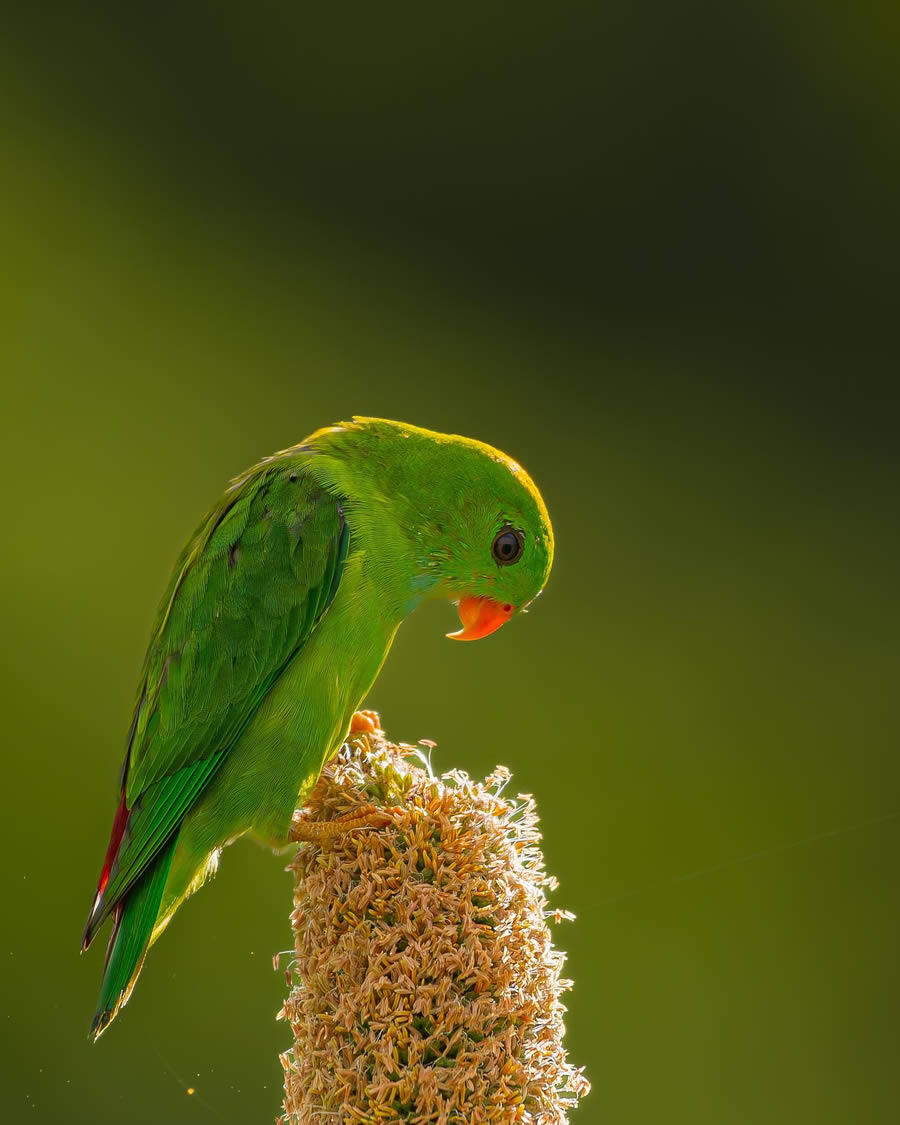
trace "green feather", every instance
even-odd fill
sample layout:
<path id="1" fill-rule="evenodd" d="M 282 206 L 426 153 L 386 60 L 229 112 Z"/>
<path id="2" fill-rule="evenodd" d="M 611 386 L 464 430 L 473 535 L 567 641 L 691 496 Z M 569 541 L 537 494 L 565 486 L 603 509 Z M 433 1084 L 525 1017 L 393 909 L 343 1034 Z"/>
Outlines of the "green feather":
<path id="1" fill-rule="evenodd" d="M 297 473 L 293 458 L 271 462 L 245 477 L 206 520 L 180 560 L 162 606 L 145 665 L 125 771 L 125 791 L 130 817 L 105 890 L 92 910 L 85 936 L 85 945 L 138 880 L 217 769 L 285 666 L 294 658 L 327 608 L 336 587 L 338 560 L 345 558 L 349 534 L 337 501 L 306 474 Z M 300 582 L 286 527 L 301 527 L 308 541 L 318 549 L 307 552 Z"/>
<path id="2" fill-rule="evenodd" d="M 163 890 L 168 876 L 175 844 L 174 838 L 160 853 L 129 896 L 116 923 L 109 945 L 98 1007 L 91 1024 L 91 1033 L 96 1039 L 102 1033 L 128 998 L 132 986 L 140 970 L 154 926 Z"/>

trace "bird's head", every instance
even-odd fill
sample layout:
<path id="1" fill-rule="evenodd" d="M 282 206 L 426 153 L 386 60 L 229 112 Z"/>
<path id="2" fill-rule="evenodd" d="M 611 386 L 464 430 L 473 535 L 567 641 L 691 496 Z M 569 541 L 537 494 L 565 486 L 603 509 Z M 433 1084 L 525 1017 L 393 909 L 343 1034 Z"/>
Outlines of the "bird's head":
<path id="1" fill-rule="evenodd" d="M 456 640 L 476 640 L 489 635 L 525 608 L 540 594 L 548 578 L 553 558 L 554 542 L 551 524 L 543 500 L 527 473 L 515 461 L 491 447 L 465 444 L 447 455 L 451 462 L 458 457 L 460 475 L 465 479 L 464 469 L 471 459 L 472 476 L 455 496 L 454 502 L 447 501 L 448 522 L 438 530 L 433 558 L 440 593 L 457 602 L 461 629 L 447 635 Z"/>
<path id="2" fill-rule="evenodd" d="M 358 519 L 365 522 L 374 554 L 396 528 L 404 541 L 410 607 L 425 598 L 444 597 L 457 603 L 462 628 L 449 635 L 458 640 L 473 640 L 487 636 L 529 605 L 544 587 L 552 565 L 554 543 L 551 523 L 541 495 L 525 470 L 507 455 L 480 441 L 381 419 L 357 418 L 312 436 L 313 447 L 341 447 L 343 466 L 354 474 L 345 491 L 350 497 L 368 493 L 367 503 L 358 505 Z"/>

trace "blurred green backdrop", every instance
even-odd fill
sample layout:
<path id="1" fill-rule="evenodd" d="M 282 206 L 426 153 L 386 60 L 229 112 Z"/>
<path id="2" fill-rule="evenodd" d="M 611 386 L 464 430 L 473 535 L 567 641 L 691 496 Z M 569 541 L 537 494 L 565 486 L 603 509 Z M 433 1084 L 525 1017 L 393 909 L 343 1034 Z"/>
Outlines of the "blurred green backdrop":
<path id="1" fill-rule="evenodd" d="M 663 3 L 336 6 L 327 12 L 265 0 L 252 4 L 33 5 L 3 19 L 0 64 L 4 545 L 2 560 L 4 766 L 4 1119 L 18 1122 L 259 1122 L 278 1109 L 285 1028 L 273 1021 L 284 987 L 270 956 L 289 944 L 290 885 L 281 861 L 244 842 L 227 851 L 217 882 L 187 906 L 150 958 L 131 1005 L 98 1047 L 86 1042 L 103 953 L 78 958 L 79 938 L 108 833 L 133 691 L 155 606 L 180 545 L 231 475 L 320 425 L 357 412 L 480 436 L 522 460 L 542 487 L 558 532 L 558 562 L 548 590 L 527 620 L 474 647 L 445 643 L 451 612 L 434 605 L 407 622 L 371 700 L 396 739 L 436 738 L 439 764 L 483 774 L 501 760 L 540 801 L 549 863 L 579 921 L 558 934 L 570 957 L 569 1047 L 596 1087 L 575 1120 L 620 1125 L 824 1125 L 897 1120 L 900 767 L 897 754 L 898 456 L 892 380 L 896 373 L 898 15 L 889 5 Z"/>

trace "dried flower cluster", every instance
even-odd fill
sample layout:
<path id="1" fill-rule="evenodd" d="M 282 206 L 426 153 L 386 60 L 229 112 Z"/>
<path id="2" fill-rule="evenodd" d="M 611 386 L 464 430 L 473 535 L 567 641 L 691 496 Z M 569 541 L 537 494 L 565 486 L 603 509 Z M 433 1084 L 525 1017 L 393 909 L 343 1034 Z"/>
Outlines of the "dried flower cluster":
<path id="1" fill-rule="evenodd" d="M 391 744 L 379 733 L 355 735 L 326 769 L 302 816 L 311 828 L 292 865 L 296 878 L 293 916 L 295 958 L 287 975 L 294 986 L 281 1014 L 291 1022 L 295 1044 L 282 1057 L 285 1074 L 284 1123 L 422 1123 L 526 1122 L 541 1125 L 566 1122 L 566 1113 L 590 1087 L 581 1071 L 568 1064 L 562 1043 L 564 1010 L 559 994 L 572 985 L 559 977 L 564 955 L 553 948 L 546 919 L 569 916 L 548 908 L 545 891 L 556 884 L 544 871 L 533 799 L 525 795 L 514 801 L 500 796 L 510 774 L 501 766 L 481 785 L 457 771 L 435 779 L 422 752 Z M 348 829 L 326 836 L 328 823 L 339 818 Z M 372 806 L 384 811 L 359 827 Z"/>

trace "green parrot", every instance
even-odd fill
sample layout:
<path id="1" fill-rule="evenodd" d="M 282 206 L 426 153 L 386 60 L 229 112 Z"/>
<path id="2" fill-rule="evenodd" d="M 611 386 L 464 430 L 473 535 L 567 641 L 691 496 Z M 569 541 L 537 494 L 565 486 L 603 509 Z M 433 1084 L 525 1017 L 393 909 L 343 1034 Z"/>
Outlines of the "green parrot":
<path id="1" fill-rule="evenodd" d="M 113 919 L 98 1008 L 90 1030 L 96 1040 L 128 1000 L 150 945 L 160 936 L 180 904 L 215 870 L 222 847 L 247 833 L 275 849 L 290 844 L 292 816 L 312 789 L 326 760 L 343 744 L 355 712 L 376 678 L 402 620 L 427 598 L 456 600 L 462 627 L 453 638 L 470 641 L 489 635 L 526 606 L 543 590 L 553 561 L 553 534 L 545 504 L 527 473 L 507 455 L 481 442 L 382 419 L 356 418 L 318 431 L 301 443 L 265 459 L 235 479 L 185 548 L 173 571 L 145 657 L 121 775 L 121 797 L 83 941 L 85 950 L 107 918 Z"/>

